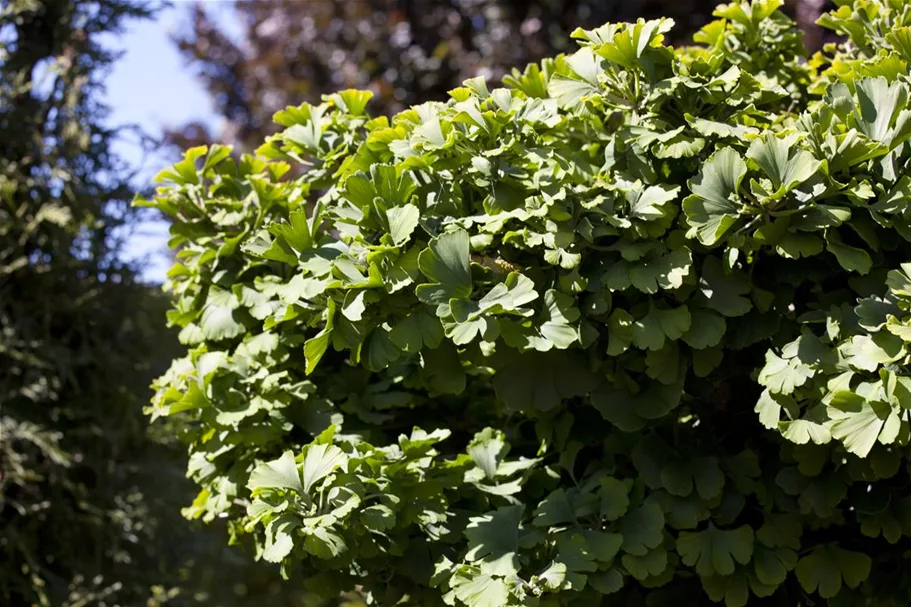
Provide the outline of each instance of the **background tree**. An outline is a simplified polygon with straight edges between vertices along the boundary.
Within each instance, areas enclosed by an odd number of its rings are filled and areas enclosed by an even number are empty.
[[[174,425],[150,436],[141,412],[152,376],[162,371],[177,341],[162,327],[166,298],[137,280],[137,268],[121,261],[121,243],[136,216],[129,203],[133,196],[128,165],[111,152],[117,131],[104,125],[108,109],[100,101],[104,74],[116,55],[100,43],[103,34],[117,34],[127,20],[149,17],[154,6],[123,1],[13,0],[0,7],[0,605],[15,607],[22,605],[241,605],[269,600],[271,604],[300,604],[300,596],[291,588],[277,589],[275,571],[262,567],[250,568],[236,552],[224,547],[223,534],[193,535],[179,509],[193,498],[183,474],[183,456],[173,443]]]
[[[319,101],[321,95],[348,88],[370,89],[376,95],[370,106],[373,115],[390,115],[418,102],[446,99],[446,92],[470,77],[482,75],[495,82],[514,68],[574,48],[569,34],[578,27],[592,28],[609,21],[629,21],[638,18],[672,17],[677,23],[671,39],[688,43],[690,34],[710,20],[716,2],[710,0],[318,0],[236,0],[230,10],[241,27],[241,39],[235,39],[206,13],[205,3],[197,2],[190,11],[189,27],[174,40],[213,98],[228,127],[217,138],[250,152],[274,128],[271,115],[287,106]],[[169,135],[182,148],[214,140],[201,123],[192,123]],[[812,28],[823,7],[824,0],[792,0],[790,7],[805,28]],[[822,39],[815,35],[808,41],[816,48]]]

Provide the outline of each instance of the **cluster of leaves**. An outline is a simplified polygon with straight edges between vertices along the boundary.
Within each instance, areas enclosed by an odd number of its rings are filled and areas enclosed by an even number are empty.
[[[532,606],[762,604],[907,605],[911,584],[901,567],[909,501],[907,341],[911,292],[908,144],[911,128],[908,71],[911,9],[902,0],[855,0],[822,20],[850,40],[804,61],[799,32],[774,0],[721,5],[690,48],[664,45],[669,20],[643,21],[575,31],[581,49],[514,72],[497,90],[474,78],[450,92],[450,101],[424,103],[390,118],[367,116],[370,93],[350,90],[275,115],[283,129],[252,155],[233,158],[228,147],[192,148],[180,163],[161,173],[153,205],[174,219],[172,244],[181,249],[167,284],[176,301],[169,316],[189,350],[156,384],[152,415],[189,418],[190,474],[202,488],[188,516],[229,519],[234,537],[254,536],[260,556],[325,596],[358,587],[370,605]]]

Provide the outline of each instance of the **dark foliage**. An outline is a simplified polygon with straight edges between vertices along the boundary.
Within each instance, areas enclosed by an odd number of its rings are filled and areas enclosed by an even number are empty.
[[[151,436],[141,415],[151,377],[162,371],[177,342],[161,321],[168,300],[158,290],[138,282],[137,269],[120,261],[121,242],[137,214],[128,206],[133,194],[128,167],[110,151],[118,132],[104,126],[107,110],[100,100],[105,72],[116,56],[101,43],[104,34],[117,34],[128,20],[148,17],[153,6],[110,0],[73,3],[67,0],[17,1],[0,4],[0,605],[83,606],[124,605],[243,605],[245,600],[292,601],[293,592],[274,588],[275,573],[262,567],[251,568],[223,545],[223,533],[192,535],[179,510],[191,496],[179,449],[163,434]]]

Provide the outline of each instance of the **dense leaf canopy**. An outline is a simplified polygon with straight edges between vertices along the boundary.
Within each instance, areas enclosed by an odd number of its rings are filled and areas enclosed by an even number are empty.
[[[358,587],[370,604],[474,607],[588,605],[908,605],[911,581],[902,571],[908,516],[911,305],[911,174],[909,170],[911,7],[902,0],[854,0],[821,20],[850,41],[805,60],[799,32],[774,0],[721,5],[690,47],[666,47],[667,19],[575,31],[580,50],[516,71],[494,90],[478,77],[451,91],[449,101],[424,103],[389,118],[368,116],[370,93],[348,90],[275,114],[283,129],[253,155],[232,158],[228,147],[195,148],[158,178],[163,184],[150,204],[174,218],[172,243],[182,248],[168,283],[177,300],[169,316],[189,350],[157,383],[152,415],[190,418],[190,474],[202,488],[189,513],[208,520],[227,516],[237,535],[253,534],[259,555],[328,597]]]

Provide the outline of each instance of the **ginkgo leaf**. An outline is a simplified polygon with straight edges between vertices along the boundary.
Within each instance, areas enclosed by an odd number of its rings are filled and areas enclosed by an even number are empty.
[[[519,524],[523,510],[521,506],[506,506],[485,515],[471,518],[465,533],[468,543],[467,561],[478,563],[482,572],[488,575],[515,575],[518,570],[518,542]]]
[[[399,246],[407,242],[419,222],[420,213],[417,207],[411,204],[406,204],[402,206],[392,207],[386,210],[390,233],[395,244]]]
[[[563,350],[568,348],[579,339],[578,329],[575,324],[581,315],[573,300],[570,296],[550,288],[544,295],[544,307],[541,314],[542,323],[539,328],[541,336],[547,340],[549,347],[535,347],[539,350],[546,351],[553,347]]]
[[[657,158],[667,159],[668,158],[687,158],[695,156],[705,148],[706,140],[700,137],[695,137],[690,133],[681,133],[666,141],[656,143],[653,148],[653,152]]]
[[[781,433],[784,438],[796,444],[803,445],[811,442],[815,444],[827,444],[832,438],[829,429],[824,425],[814,420],[806,419],[795,419],[795,420],[779,422],[779,428]]]
[[[751,586],[749,579],[745,576],[741,574],[731,576],[709,576],[701,578],[702,586],[709,598],[716,602],[724,601],[725,607],[744,607],[749,603]]]
[[[328,560],[336,557],[343,553],[347,548],[345,541],[341,536],[323,527],[318,527],[308,532],[305,538],[303,544],[304,549],[309,553],[319,558]]]
[[[601,501],[601,515],[607,519],[612,521],[617,519],[624,515],[627,511],[629,506],[629,492],[630,488],[629,484],[614,478],[607,478],[601,480],[598,494]]]
[[[747,134],[754,134],[758,131],[752,127],[704,119],[687,114],[685,117],[688,123],[698,132],[704,136],[714,136],[728,138],[742,138]]]
[[[667,342],[662,349],[649,352],[646,357],[646,372],[648,376],[659,381],[664,384],[668,385],[673,384],[677,381],[681,366],[680,363],[680,352],[679,348],[675,342]]]
[[[520,273],[512,272],[507,276],[505,281],[498,283],[478,301],[463,300],[455,299],[450,304],[452,313],[455,320],[460,323],[474,320],[485,314],[493,314],[516,313],[522,315],[530,315],[533,311],[527,308],[523,310],[523,306],[537,299],[538,294],[532,281]]]
[[[844,244],[835,232],[828,232],[826,240],[826,249],[834,255],[840,265],[845,269],[849,271],[855,271],[861,274],[866,274],[872,269],[872,260],[867,252],[860,248]]]
[[[304,448],[303,474],[303,492],[309,493],[314,484],[326,477],[340,467],[345,466],[349,458],[340,448],[334,445],[320,444],[312,444]]]
[[[691,320],[690,327],[681,337],[690,347],[701,350],[715,346],[721,342],[726,330],[726,320],[721,316],[707,310],[697,308],[690,310]]]
[[[305,251],[313,246],[313,240],[311,230],[306,211],[302,209],[298,209],[289,213],[288,222],[276,222],[269,226],[268,231],[274,235],[276,239],[284,242],[292,249],[298,253]]]
[[[911,263],[902,263],[900,268],[889,272],[886,279],[886,283],[892,293],[898,296],[907,297],[911,297]]]
[[[675,383],[668,385],[656,384],[637,394],[632,394],[624,388],[613,389],[607,384],[591,394],[591,402],[604,418],[625,432],[635,432],[641,430],[649,419],[658,419],[670,412],[679,404],[682,393],[682,381],[685,375],[679,369]]]
[[[189,410],[198,409],[211,406],[211,402],[197,383],[190,383],[187,388],[187,392],[178,399],[170,404],[168,408],[168,413],[178,413]]]
[[[641,581],[660,575],[667,569],[668,563],[668,551],[662,548],[658,548],[640,556],[628,554],[624,554],[621,558],[621,562],[628,573],[633,577]]]
[[[234,318],[234,312],[239,306],[239,302],[232,292],[212,288],[209,293],[201,315],[199,325],[206,339],[218,340],[236,337],[244,333],[245,329],[244,325]]]
[[[368,91],[348,89],[340,92],[333,96],[337,103],[340,101],[349,114],[358,115],[363,113],[367,104],[374,96],[373,92]]]
[[[583,533],[587,544],[595,556],[595,560],[601,563],[610,563],[618,553],[622,545],[623,540],[621,534],[593,530],[589,530]]]
[[[622,574],[616,569],[612,569],[608,571],[595,574],[588,577],[588,583],[598,592],[603,595],[608,595],[619,591],[624,586],[624,579]]]
[[[704,165],[699,174],[688,182],[692,194],[684,199],[682,206],[691,227],[688,236],[697,238],[705,245],[714,245],[729,230],[739,216],[741,205],[738,192],[742,181],[747,171],[747,166],[738,153],[731,148],[723,148],[715,153]]]
[[[885,77],[881,77],[860,79],[855,86],[858,102],[855,112],[857,128],[865,135],[876,141],[890,143],[894,135],[893,126],[901,111],[906,108],[908,101],[908,90],[898,82],[889,82]]]
[[[664,487],[673,495],[684,497],[690,495],[695,488],[700,497],[705,500],[711,500],[719,495],[724,485],[724,476],[716,459],[703,457],[686,463],[671,462],[664,466],[661,472],[661,480]]]
[[[732,317],[744,315],[752,309],[752,302],[745,295],[749,294],[751,289],[749,278],[743,273],[735,270],[727,273],[723,270],[722,262],[714,257],[706,257],[699,281],[700,294],[704,298],[705,306],[720,313],[725,316]]]
[[[389,507],[382,504],[376,504],[363,509],[361,515],[361,519],[368,528],[375,531],[383,531],[394,528],[396,521],[395,513]]]
[[[330,299],[326,309],[326,323],[322,330],[314,336],[307,340],[304,345],[304,352],[306,363],[305,371],[308,375],[313,372],[325,353],[327,349],[331,339],[334,324],[335,310],[336,309],[334,301]]]
[[[823,249],[824,241],[816,235],[805,233],[792,233],[788,232],[776,245],[776,251],[785,258],[792,259],[811,257],[820,253]]]
[[[576,520],[576,511],[566,494],[562,488],[554,491],[543,500],[539,504],[535,512],[535,516],[533,524],[540,527],[549,527],[561,524],[573,522]]]
[[[259,464],[251,474],[247,485],[254,493],[259,489],[282,488],[291,489],[301,493],[306,492],[301,480],[300,471],[295,461],[295,457],[291,451],[286,451],[281,457],[273,461]]]
[[[796,410],[796,405],[792,398],[778,393],[773,392],[767,388],[762,393],[755,407],[755,411],[759,416],[759,420],[762,425],[768,429],[777,429],[780,421],[782,409],[787,409]]]
[[[504,580],[485,575],[479,575],[455,586],[454,593],[457,598],[468,607],[501,607],[508,604],[509,590]]]
[[[700,576],[706,577],[714,575],[732,575],[735,570],[735,562],[745,565],[750,562],[753,552],[753,529],[746,525],[733,530],[718,530],[711,522],[705,531],[693,533],[681,532],[677,540],[677,549],[684,563],[695,567]]]
[[[445,233],[433,239],[428,248],[421,253],[419,259],[420,270],[431,283],[418,285],[415,292],[421,301],[438,306],[438,316],[449,316],[449,300],[456,298],[468,298],[472,291],[472,283],[469,268],[469,235],[464,229]]]
[[[764,545],[771,548],[787,547],[797,551],[801,547],[800,538],[803,531],[801,517],[795,513],[789,514],[769,515],[756,534],[756,539]]]
[[[496,477],[499,464],[506,455],[506,445],[503,433],[487,428],[477,434],[469,445],[468,452],[474,462],[483,472],[486,478],[491,480]]]
[[[396,346],[405,352],[411,353],[420,351],[425,346],[432,349],[439,346],[443,338],[443,328],[438,318],[430,313],[423,311],[418,311],[407,316],[393,327],[389,333],[389,339]]]
[[[640,190],[633,190],[627,196],[630,206],[630,217],[640,219],[646,219],[659,218],[665,215],[662,208],[665,204],[676,199],[678,195],[680,188],[660,185],[648,187]]]
[[[599,70],[598,64],[600,60],[596,57],[591,48],[583,47],[574,53],[566,57],[566,62],[575,75],[579,77],[583,80],[593,85],[597,85]]]
[[[629,512],[619,520],[617,529],[623,538],[622,548],[626,553],[636,556],[643,556],[662,543],[665,520],[660,507],[653,503],[647,503]]]
[[[764,547],[757,543],[754,547],[753,564],[755,573],[760,582],[767,585],[776,586],[784,582],[789,574],[796,566],[798,559],[797,553],[788,549],[779,549],[775,550]]]
[[[874,401],[869,401],[856,393],[847,391],[838,391],[833,394],[829,405],[836,410],[831,413],[832,419],[829,426],[832,437],[842,442],[848,451],[862,457],[866,457],[875,444],[887,420],[892,412],[892,408],[888,404]]]
[[[607,321],[607,326],[609,337],[607,352],[607,356],[617,356],[627,350],[633,341],[634,319],[627,311],[620,309],[616,309],[611,314]]]
[[[872,561],[868,555],[843,549],[833,544],[817,547],[812,553],[800,559],[795,568],[797,578],[803,588],[808,592],[817,592],[821,598],[831,598],[837,595],[841,589],[843,583],[850,588],[856,588],[870,575]]]
[[[279,563],[291,553],[294,543],[294,539],[293,532],[301,526],[300,519],[290,515],[283,515],[269,522],[266,528],[266,540],[262,558],[273,563]]]
[[[576,107],[584,98],[598,93],[598,89],[595,85],[580,79],[566,77],[561,74],[555,74],[549,81],[547,87],[549,94],[555,98],[561,107]]]
[[[557,99],[558,104],[563,107],[573,107],[577,105],[585,98],[597,94],[599,90],[598,85],[598,64],[601,60],[596,57],[590,48],[583,48],[565,58],[565,63],[572,73],[570,77],[560,74],[556,74],[549,80],[547,87],[549,94]]]
[[[341,312],[344,317],[353,322],[356,322],[361,320],[366,309],[365,299],[366,295],[366,291],[359,291],[355,293],[348,291],[349,295],[353,295],[345,304],[342,309]]]
[[[794,392],[795,388],[802,386],[815,373],[811,367],[800,362],[799,358],[784,359],[769,350],[766,354],[766,365],[761,369],[758,379],[759,383],[767,387],[774,393],[788,395]]]
[[[587,541],[584,534],[570,529],[557,534],[556,542],[557,554],[556,561],[566,567],[571,585],[574,578],[579,579],[578,573],[591,573],[598,569],[597,559],[594,551]]]
[[[607,59],[624,67],[629,68],[639,67],[646,52],[661,43],[664,34],[670,31],[674,21],[667,19],[645,21],[641,20],[622,29],[609,41],[600,46],[599,54]]]
[[[757,163],[761,169],[770,180],[774,191],[772,198],[777,199],[797,186],[806,181],[818,171],[822,163],[814,158],[809,152],[796,148],[794,137],[783,138],[768,134],[760,138],[754,140],[747,153],[747,157]]]

